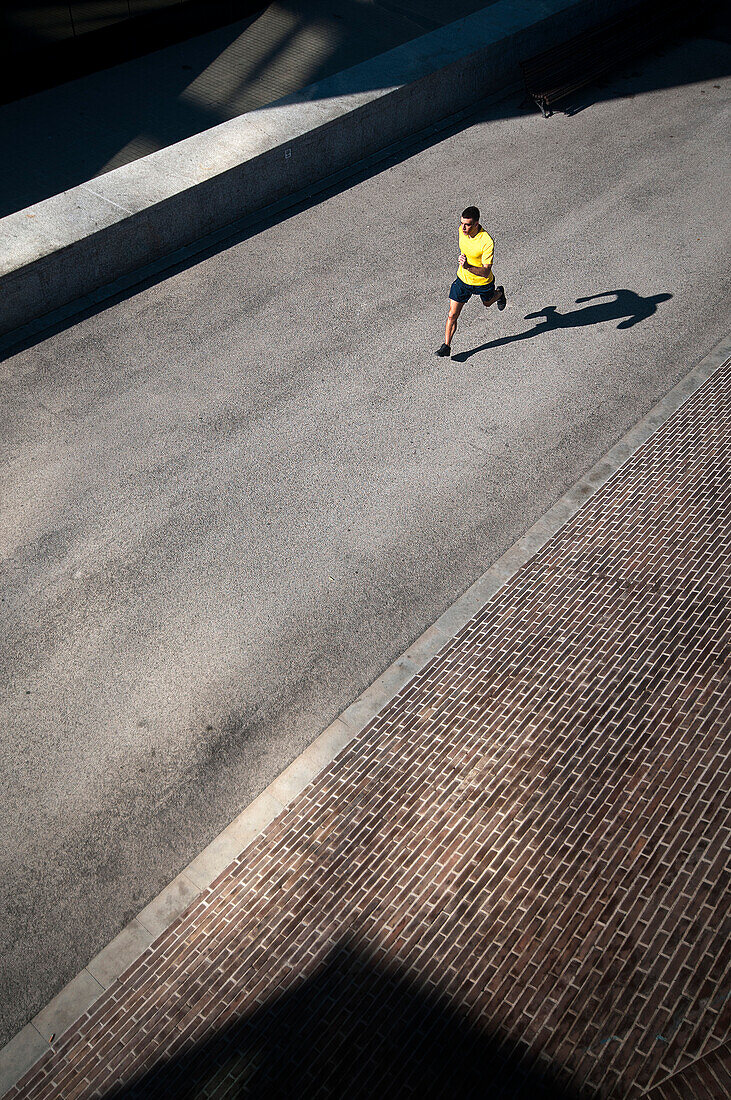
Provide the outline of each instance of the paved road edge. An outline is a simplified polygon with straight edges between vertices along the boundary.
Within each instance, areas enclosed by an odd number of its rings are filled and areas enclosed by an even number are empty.
[[[709,353],[639,422],[569,490],[330,725],[156,897],[0,1051],[0,1097],[24,1075],[64,1031],[90,1010],[96,1000],[190,905],[198,901],[230,865],[283,810],[381,710],[544,545],[731,356],[731,333]]]

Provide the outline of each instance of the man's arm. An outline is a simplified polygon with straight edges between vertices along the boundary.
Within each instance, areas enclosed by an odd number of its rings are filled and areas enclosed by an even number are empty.
[[[611,294],[616,294],[616,291],[610,291],[608,292],[604,292],[590,296],[581,297],[575,300],[576,304],[579,304],[595,300],[602,297],[608,296]]]
[[[492,268],[492,264],[485,266],[472,265],[468,263],[464,254],[460,256],[459,262],[461,267],[475,275],[481,277],[489,278]]]

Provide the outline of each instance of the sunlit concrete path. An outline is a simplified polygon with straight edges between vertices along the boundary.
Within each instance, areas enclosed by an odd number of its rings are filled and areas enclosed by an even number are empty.
[[[577,1100],[581,1097],[721,1100],[731,1094],[731,952],[728,913],[731,806],[731,363],[730,358],[394,699],[289,807],[48,1052],[9,1096],[12,1100],[267,1097],[461,1096],[499,1100]]]
[[[506,102],[480,111],[461,128],[340,191],[14,354],[2,366],[3,782],[0,801],[2,1036],[8,1039],[596,460],[728,332],[728,206],[722,185],[728,125],[727,49],[719,42],[696,39],[583,100],[586,109],[546,120]],[[496,241],[496,271],[510,298],[504,314],[466,307],[451,360],[436,359],[456,257],[456,221],[467,202],[477,202]]]

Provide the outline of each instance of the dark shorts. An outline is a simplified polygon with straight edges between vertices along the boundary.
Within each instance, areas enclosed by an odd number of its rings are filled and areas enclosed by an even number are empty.
[[[450,299],[459,303],[464,304],[469,301],[469,298],[473,295],[492,297],[495,291],[495,283],[494,276],[490,283],[486,285],[476,286],[466,284],[457,276],[451,287],[449,295]]]

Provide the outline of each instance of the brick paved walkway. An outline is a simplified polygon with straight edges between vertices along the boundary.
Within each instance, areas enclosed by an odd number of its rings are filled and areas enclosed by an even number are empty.
[[[731,1003],[728,908],[731,700],[731,477],[731,362],[712,377],[462,631],[54,1047],[9,1097],[234,1097],[367,1096],[584,1097],[720,1098],[731,1095],[728,1040]]]

